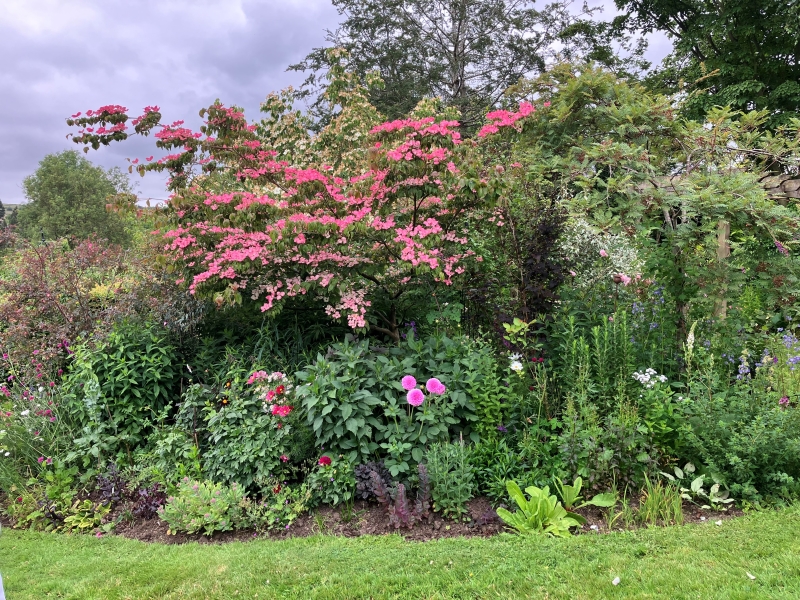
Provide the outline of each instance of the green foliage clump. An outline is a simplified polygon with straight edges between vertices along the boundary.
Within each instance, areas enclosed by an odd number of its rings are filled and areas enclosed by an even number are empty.
[[[427,470],[430,480],[433,509],[445,516],[457,519],[464,519],[468,514],[467,502],[473,498],[475,490],[475,485],[473,469],[468,459],[469,452],[463,443],[437,443],[432,445],[426,454]]]
[[[567,511],[554,495],[549,494],[549,487],[539,488],[535,486],[529,486],[525,490],[529,497],[525,497],[517,483],[513,481],[507,481],[508,492],[512,500],[516,502],[518,510],[513,513],[502,507],[497,509],[498,516],[508,525],[522,535],[541,534],[557,537],[570,537],[570,528],[582,525],[576,515]]]
[[[800,348],[793,334],[787,333],[781,341],[766,350],[756,365],[747,354],[742,355],[737,365],[737,379],[730,385],[716,375],[713,356],[701,349],[694,349],[696,371],[690,385],[691,399],[689,420],[691,429],[686,438],[689,457],[714,480],[726,486],[734,497],[755,501],[770,497],[777,500],[795,497],[800,490],[800,412],[794,392],[797,380],[793,370]]]
[[[382,348],[367,341],[342,343],[332,346],[327,355],[320,354],[315,362],[296,375],[302,383],[297,391],[320,446],[347,457],[353,462],[366,462],[379,453],[389,454],[385,465],[394,474],[411,472],[411,464],[422,461],[425,446],[436,441],[448,441],[460,435],[473,440],[480,439],[474,427],[479,420],[476,405],[490,406],[496,401],[481,394],[481,381],[497,378],[489,349],[463,338],[452,339],[441,334],[418,341],[409,331],[408,337],[395,348]],[[402,377],[410,374],[423,382],[436,376],[448,388],[443,396],[429,395],[422,406],[411,409],[400,382]],[[483,413],[494,419],[492,411],[484,408]],[[486,394],[496,394],[496,388],[491,389]]]
[[[178,483],[176,493],[169,497],[166,503],[159,511],[159,517],[168,524],[170,533],[183,532],[192,534],[200,532],[208,536],[216,532],[229,531],[246,524],[242,503],[245,498],[245,491],[235,483],[227,486],[206,481],[195,481],[185,478]]]
[[[120,464],[131,464],[133,452],[145,445],[160,412],[171,405],[175,393],[177,356],[164,331],[155,326],[135,323],[123,323],[113,329],[107,338],[99,341],[94,346],[86,342],[75,347],[71,369],[64,379],[65,399],[70,415],[80,429],[79,437],[75,438],[75,450],[66,458],[71,461],[78,461],[85,467],[114,461]]]
[[[25,195],[29,202],[19,208],[17,218],[19,229],[28,239],[37,240],[42,236],[50,240],[73,236],[82,239],[97,236],[113,243],[125,244],[130,240],[123,219],[115,213],[106,210],[109,196],[131,191],[126,177],[117,169],[106,171],[93,165],[76,151],[65,151],[46,156],[40,163],[36,172],[25,179],[23,185]]]
[[[216,385],[192,384],[184,393],[174,427],[164,429],[157,447],[164,459],[185,453],[187,444],[192,448],[196,442],[204,476],[214,481],[229,484],[234,482],[247,491],[256,490],[272,477],[287,476],[302,465],[313,452],[313,440],[300,410],[293,407],[286,416],[274,414],[268,410],[261,390],[246,381],[251,371],[237,362],[228,367]],[[291,406],[292,397],[285,399],[286,406]]]
[[[356,486],[354,467],[348,460],[342,458],[328,457],[331,461],[329,465],[323,460],[319,462],[315,468],[307,474],[306,482],[312,492],[313,502],[335,506],[342,504],[350,503],[354,498]]]

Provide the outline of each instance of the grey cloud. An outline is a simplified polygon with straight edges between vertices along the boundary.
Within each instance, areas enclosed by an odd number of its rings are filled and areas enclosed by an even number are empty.
[[[64,137],[70,131],[63,120],[70,114],[110,103],[123,104],[136,114],[146,105],[159,104],[166,120],[184,119],[195,128],[199,123],[198,110],[219,98],[226,104],[243,106],[251,119],[257,117],[259,104],[268,92],[302,82],[303,74],[285,72],[286,67],[323,43],[326,29],[335,29],[339,16],[328,0],[138,0],[134,3],[116,0],[3,0],[3,16],[0,22],[0,124],[0,198],[9,204],[23,201],[21,182],[46,154],[77,147]],[[126,159],[154,154],[153,139],[135,137],[125,143],[90,152],[88,158],[105,167],[127,167]],[[163,180],[150,174],[138,184],[141,196],[164,198]],[[604,17],[613,14],[613,0],[594,0],[607,6]]]
[[[136,115],[145,105],[158,104],[167,120],[185,119],[190,126],[198,126],[197,110],[219,98],[227,104],[242,105],[251,118],[257,115],[259,103],[270,91],[301,82],[301,75],[285,72],[286,67],[323,42],[325,28],[335,27],[339,16],[327,0],[296,2],[253,1],[249,2],[183,0],[134,2],[110,1],[74,2],[85,14],[71,22],[59,22],[59,16],[49,15],[47,10],[64,10],[45,0],[8,0],[11,9],[0,24],[0,90],[0,199],[11,204],[23,201],[21,182],[46,154],[77,147],[64,137],[70,131],[63,120],[70,114],[113,102],[129,107]],[[125,159],[153,154],[153,139],[133,138],[125,143],[90,152],[88,157],[99,165],[127,167]],[[165,195],[162,179],[149,175],[138,184],[141,195],[159,198]]]

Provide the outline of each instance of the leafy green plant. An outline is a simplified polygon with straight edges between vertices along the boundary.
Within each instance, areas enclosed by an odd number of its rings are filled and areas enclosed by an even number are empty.
[[[430,478],[431,490],[434,510],[446,516],[457,519],[464,519],[468,512],[467,503],[473,497],[475,489],[474,473],[468,458],[468,451],[462,442],[458,443],[437,443],[432,445],[427,452],[427,471]]]
[[[572,485],[565,484],[560,478],[555,478],[555,487],[561,497],[564,508],[568,511],[572,511],[589,505],[606,508],[613,506],[617,500],[615,495],[609,492],[596,495],[588,500],[582,501],[580,494],[583,482],[581,478],[577,476]]]
[[[310,486],[306,483],[295,486],[288,486],[274,479],[262,483],[265,494],[261,501],[257,502],[249,498],[245,498],[240,505],[243,511],[243,521],[244,525],[260,531],[267,530],[289,529],[299,516],[308,511],[313,502],[312,498],[313,494]]]
[[[26,526],[34,530],[55,531],[61,529],[65,519],[76,500],[78,494],[77,467],[66,468],[62,463],[57,461],[51,467],[45,463],[37,478],[28,479],[26,487],[20,489],[18,498],[22,502],[13,503],[10,508],[9,514],[15,519],[16,525],[21,527]]]
[[[368,341],[354,342],[348,341],[333,345],[325,356],[320,354],[315,362],[295,375],[302,384],[296,389],[317,439],[317,445],[347,457],[352,463],[367,462],[377,455],[385,458],[385,464],[394,477],[412,472],[414,464],[422,460],[426,445],[438,441],[445,441],[461,435],[476,440],[480,437],[472,428],[478,417],[464,381],[470,372],[475,346],[464,338],[452,339],[440,334],[419,341],[410,333],[396,348],[371,347]],[[422,381],[438,377],[447,389],[441,396],[433,394],[420,406],[413,409],[406,401],[406,393],[401,384],[401,378],[410,374]]]
[[[111,510],[110,506],[99,503],[95,503],[88,499],[82,501],[76,500],[67,512],[61,529],[65,531],[76,531],[80,533],[84,533],[92,530],[100,526],[103,520]]]
[[[659,480],[652,482],[645,476],[645,484],[642,490],[637,514],[638,520],[642,523],[650,526],[676,524],[681,525],[684,521],[681,492],[677,487],[671,484],[665,484]]]
[[[178,484],[176,493],[168,498],[166,504],[158,510],[159,517],[168,524],[170,533],[183,532],[192,534],[200,532],[208,536],[216,532],[233,530],[247,523],[241,504],[245,497],[244,489],[236,483],[227,486],[207,481],[195,481],[185,478]]]
[[[529,486],[525,490],[529,498],[524,495],[516,482],[508,480],[507,485],[508,492],[512,500],[516,502],[518,510],[513,513],[502,507],[497,509],[498,516],[508,525],[522,535],[541,534],[559,537],[568,537],[570,533],[570,528],[580,526],[581,522],[573,513],[569,513],[561,504],[554,495],[549,494],[549,487],[539,488],[535,486]]]
[[[684,468],[674,467],[674,475],[662,471],[661,474],[672,483],[678,484],[682,498],[698,504],[698,500],[708,502],[708,504],[702,504],[700,508],[722,511],[727,510],[727,505],[735,501],[731,497],[730,499],[728,490],[721,490],[719,483],[714,483],[709,490],[704,490],[705,475],[700,475],[696,477],[689,482],[684,482],[684,478],[689,479],[689,476],[695,472],[695,466],[691,463],[687,463]]]
[[[352,501],[355,493],[356,483],[353,465],[345,458],[328,457],[332,459],[329,465],[326,461],[321,461],[307,476],[306,483],[312,491],[312,500],[316,503],[321,503],[336,506],[343,503],[348,503]]]
[[[219,375],[216,385],[192,384],[187,388],[175,420],[175,427],[165,427],[153,436],[154,451],[159,457],[158,463],[167,471],[175,472],[178,464],[177,474],[197,478],[197,465],[202,465],[202,477],[226,484],[237,483],[247,491],[254,492],[258,489],[258,481],[274,477],[286,478],[300,469],[307,460],[308,451],[297,431],[307,431],[307,426],[301,410],[295,408],[289,380],[281,374],[280,381],[268,382],[234,357]],[[278,387],[282,393],[276,395]]]
[[[784,333],[791,354],[778,354],[773,348],[767,356],[774,363],[769,366],[764,358],[755,361],[746,355],[740,357],[736,378],[730,386],[715,376],[719,359],[713,356],[704,356],[695,348],[696,375],[690,380],[688,418],[691,429],[686,435],[687,455],[696,464],[704,464],[704,471],[738,498],[750,501],[758,501],[769,498],[788,499],[800,493],[800,411],[795,405],[781,405],[782,392],[775,391],[781,382],[790,383],[779,372],[785,370],[791,373],[789,361],[795,362],[800,354],[800,347],[793,334]],[[786,350],[783,340],[778,343]]]
[[[513,479],[526,485],[535,485],[534,476],[526,468],[523,452],[509,444],[505,438],[495,439],[483,440],[470,448],[469,460],[474,472],[476,492],[486,496],[496,505],[507,497],[506,481]]]
[[[85,467],[99,464],[104,465],[111,460],[119,464],[132,464],[132,454],[145,443],[158,413],[173,400],[177,358],[174,347],[168,342],[165,332],[153,325],[124,323],[114,328],[108,336],[94,347],[84,343],[75,347],[72,366],[64,382],[67,393],[66,402],[72,417],[81,427],[80,435],[74,441],[74,450],[67,456],[67,460],[79,462]]]

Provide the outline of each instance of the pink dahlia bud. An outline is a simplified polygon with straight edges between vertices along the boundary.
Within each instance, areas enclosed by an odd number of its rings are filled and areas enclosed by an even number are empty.
[[[402,387],[406,390],[409,391],[415,388],[417,384],[416,380],[413,376],[407,375],[402,378],[401,383]]]
[[[425,397],[421,390],[417,389],[413,389],[408,392],[407,396],[407,400],[409,404],[416,407],[421,405],[424,401]]]

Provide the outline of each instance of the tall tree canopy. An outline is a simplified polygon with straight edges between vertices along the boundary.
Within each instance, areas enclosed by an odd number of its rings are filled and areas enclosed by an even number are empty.
[[[530,0],[332,0],[345,19],[339,29],[328,34],[329,43],[349,51],[347,69],[364,78],[369,72],[378,72],[385,86],[371,91],[370,100],[382,114],[391,119],[407,114],[423,98],[438,97],[461,111],[461,122],[468,127],[479,123],[487,108],[495,104],[506,89],[525,75],[534,75],[544,71],[548,61],[556,56],[573,59],[579,56],[618,66],[626,64],[610,51],[613,28],[601,23],[592,23],[583,18],[593,12],[584,5],[581,11],[571,10],[572,0],[557,0],[536,10]],[[316,48],[300,63],[289,68],[312,72],[305,85],[311,89],[326,82],[319,75],[329,70],[328,48]]]
[[[116,243],[126,242],[128,238],[121,216],[106,210],[107,198],[118,193],[130,192],[127,177],[117,169],[107,171],[94,165],[75,151],[66,151],[48,155],[40,162],[38,169],[24,180],[23,187],[28,203],[20,207],[18,213],[18,223],[21,233],[32,240],[42,234],[48,239],[73,236],[84,239],[94,234]]]
[[[665,32],[676,41],[674,50],[654,79],[667,91],[678,91],[686,83],[698,82],[691,97],[684,103],[685,111],[690,118],[702,118],[714,105],[728,105],[737,110],[768,109],[771,114],[767,125],[773,128],[786,123],[800,111],[800,3],[795,0],[615,0],[619,9],[627,11],[626,20],[629,27],[647,32],[658,30]]]

